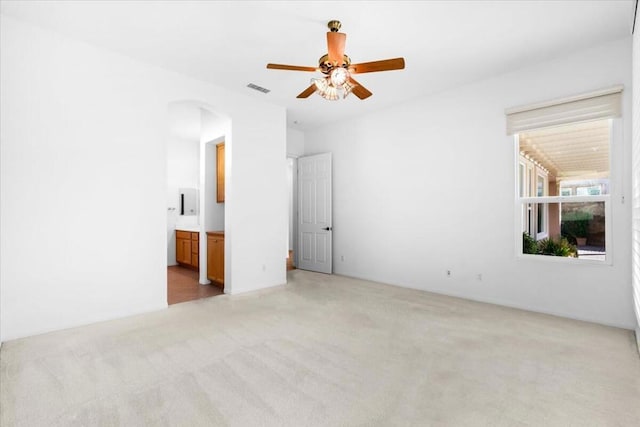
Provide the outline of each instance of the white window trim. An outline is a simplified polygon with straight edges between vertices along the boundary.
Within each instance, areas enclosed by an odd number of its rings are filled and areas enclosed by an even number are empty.
[[[537,216],[538,212],[536,209],[536,239],[539,240],[549,237],[548,210],[548,204],[544,204],[542,214],[542,222],[544,226],[544,231],[540,232],[537,227]],[[543,197],[548,195],[548,174],[538,169],[536,170],[535,189],[535,194],[537,194],[538,183],[538,179],[541,178],[543,179],[543,192],[544,196],[538,196]]]
[[[623,173],[623,169],[621,163],[613,167],[614,159],[618,159],[618,149],[622,149],[623,133],[621,118],[615,117],[609,119],[609,184],[609,194],[605,195],[583,196],[557,196],[535,197],[519,197],[519,184],[518,180],[520,159],[519,142],[519,134],[513,134],[514,148],[514,158],[513,163],[515,172],[514,187],[514,208],[513,212],[514,222],[514,239],[516,259],[525,260],[531,260],[543,262],[556,262],[570,264],[589,264],[607,266],[613,266],[613,237],[612,204],[619,193],[623,195],[623,188],[619,180]],[[523,230],[522,205],[528,203],[557,203],[560,202],[604,202],[605,216],[605,261],[581,258],[563,257],[526,254],[522,253],[522,236]],[[516,218],[521,218],[519,222]]]
[[[528,197],[518,198],[518,201],[522,203],[571,203],[594,202],[609,202],[611,195],[594,195],[592,196],[555,196],[533,197]]]

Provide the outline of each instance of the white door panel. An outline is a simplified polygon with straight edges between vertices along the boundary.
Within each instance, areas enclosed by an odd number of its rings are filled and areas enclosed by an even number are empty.
[[[331,274],[332,270],[332,252],[331,181],[331,152],[317,155],[298,158],[299,208],[299,253],[298,268]]]

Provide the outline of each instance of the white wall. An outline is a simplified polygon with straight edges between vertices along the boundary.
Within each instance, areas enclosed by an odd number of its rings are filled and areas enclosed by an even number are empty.
[[[286,257],[288,217],[287,212],[286,161],[286,117],[281,110],[261,111],[250,104],[244,111],[244,115],[233,119],[232,144],[227,137],[225,145],[225,293],[236,293],[286,283]],[[254,142],[252,144],[236,144],[237,139]],[[227,286],[230,273],[232,275],[231,286]],[[261,121],[254,121],[259,114]],[[229,201],[231,197],[234,201],[233,206]]]
[[[287,142],[287,146],[286,148],[287,152],[287,156],[292,157],[298,157],[304,155],[304,132],[295,129],[287,128],[286,132]]]
[[[233,169],[227,182],[226,225],[233,293],[285,283],[285,264],[281,255],[286,243],[287,224],[285,167],[286,145],[285,110],[179,74],[153,67],[2,15],[0,24],[1,160],[0,253],[0,341],[166,307],[167,108],[172,101],[199,100],[227,114],[233,125],[228,156]]]
[[[200,165],[201,175],[204,175],[204,183],[205,191],[201,198],[204,200],[205,212],[206,214],[204,218],[205,231],[215,231],[224,230],[224,203],[217,203],[217,194],[216,145],[217,144],[225,141],[225,134],[230,132],[231,123],[228,118],[220,117],[202,109],[202,134],[200,140],[200,148],[206,154],[204,163]]]
[[[225,142],[226,136],[230,137],[231,129],[231,122],[228,118],[217,116],[202,108],[202,133],[200,139],[201,159],[200,169],[201,189],[200,198],[203,202],[202,216],[203,222],[200,231],[200,270],[199,283],[204,284],[210,283],[207,277],[207,231],[219,231],[225,229],[225,203],[217,203],[217,151],[216,144]],[[225,259],[225,272],[229,273],[230,269],[229,259]],[[230,277],[226,282],[231,283]]]
[[[632,190],[633,194],[632,205],[632,213],[633,217],[632,222],[632,271],[633,297],[636,319],[636,337],[639,349],[640,351],[640,24],[638,24],[640,16],[637,16],[633,38],[633,122],[632,177]]]
[[[287,170],[288,210],[289,221],[288,230],[288,249],[293,251],[294,247],[294,226],[295,222],[294,217],[294,213],[296,209],[294,209],[294,172],[297,176],[297,170],[294,169],[294,163],[296,163],[296,159],[292,158],[287,158]]]
[[[179,213],[180,203],[179,188],[190,188],[197,189],[199,185],[199,165],[200,149],[198,140],[188,140],[169,137],[167,147],[167,172],[168,180],[167,185],[172,194],[169,195],[168,205],[172,207],[176,207],[176,211]],[[193,226],[198,224],[198,215],[185,216],[179,215],[176,222],[180,226]]]
[[[297,235],[298,231],[297,223],[298,219],[298,211],[297,207],[298,203],[297,163],[297,158],[304,155],[304,132],[295,129],[287,128],[287,151],[288,161],[287,169],[289,214],[288,249],[293,251],[293,264],[297,265],[298,250],[296,251],[298,239]]]
[[[305,133],[305,154],[332,152],[334,165],[333,197],[334,265],[335,273],[570,317],[630,328],[635,324],[630,296],[630,203],[621,204],[621,195],[630,195],[630,102],[631,40],[625,39],[580,52],[568,57],[426,97],[360,118]],[[541,259],[520,259],[515,256],[514,217],[514,139],[506,136],[504,109],[509,107],[586,92],[624,83],[624,139],[612,151],[615,172],[624,184],[615,186],[612,196],[613,224],[613,265],[572,265]],[[452,270],[452,278],[446,278],[446,270]]]

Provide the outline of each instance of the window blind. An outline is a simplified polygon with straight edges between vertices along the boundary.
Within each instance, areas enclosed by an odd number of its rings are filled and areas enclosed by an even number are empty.
[[[572,123],[617,117],[621,116],[621,98],[623,86],[619,85],[614,87],[585,94],[552,101],[505,109],[507,120],[507,134],[512,135],[523,131]]]

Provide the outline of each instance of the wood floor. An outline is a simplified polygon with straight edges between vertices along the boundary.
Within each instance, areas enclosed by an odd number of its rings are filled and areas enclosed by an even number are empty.
[[[191,269],[179,266],[170,266],[168,269],[168,304],[170,305],[213,296],[223,294],[222,290],[214,285],[199,285],[199,273]],[[289,251],[289,255],[286,261],[287,271],[297,269],[293,264],[293,251]]]
[[[169,305],[213,296],[223,294],[222,290],[214,285],[200,285],[198,281],[199,277],[199,272],[180,266],[170,266],[168,269],[168,282],[167,291]]]
[[[291,250],[289,250],[288,255],[286,262],[286,267],[287,271],[290,271],[296,269],[296,268],[293,264],[293,251]]]

